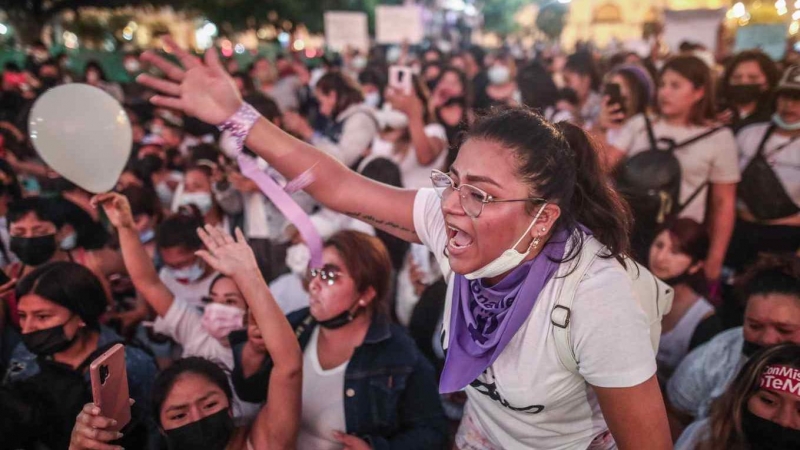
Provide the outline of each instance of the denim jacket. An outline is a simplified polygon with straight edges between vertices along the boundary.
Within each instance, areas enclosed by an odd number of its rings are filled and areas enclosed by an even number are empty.
[[[126,346],[125,350],[126,366],[130,397],[134,399],[135,403],[131,410],[132,415],[131,425],[143,423],[151,440],[157,432],[155,424],[150,416],[150,394],[157,370],[153,358],[144,351],[136,347]],[[32,379],[41,373],[41,364],[52,364],[66,376],[73,372],[71,368],[48,360],[41,362],[38,356],[30,352],[21,341],[13,350],[3,384],[12,388],[15,383],[20,383]],[[122,337],[109,328],[101,325],[98,343],[98,349],[109,347],[115,343],[123,341]],[[68,424],[70,430],[78,413],[76,410],[74,417],[59,417],[53,419],[63,420],[64,430]],[[87,386],[87,392],[91,392],[89,370],[81,375]],[[48,386],[40,386],[45,392]],[[87,399],[91,402],[91,393]]]
[[[422,355],[406,332],[400,326],[374,319],[362,344],[355,349],[345,371],[344,398],[346,432],[365,440],[375,449],[432,450],[444,448],[447,438],[447,425],[440,401],[433,367]],[[265,402],[272,362],[268,357],[258,372],[247,379],[243,377],[241,363],[242,348],[247,339],[246,332],[242,331],[230,336],[235,362],[232,379],[236,392],[244,401]],[[310,316],[309,308],[290,313],[287,318],[297,334],[301,348],[305,349],[316,324]]]

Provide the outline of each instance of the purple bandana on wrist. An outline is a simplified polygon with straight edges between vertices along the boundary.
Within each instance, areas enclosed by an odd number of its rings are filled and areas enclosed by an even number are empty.
[[[538,256],[514,269],[502,280],[494,286],[486,286],[482,279],[469,281],[464,275],[455,275],[450,322],[449,341],[444,368],[440,380],[440,393],[449,393],[463,389],[473,381],[497,359],[511,339],[530,315],[534,305],[544,287],[559,267],[559,261],[563,258],[569,233],[562,229],[551,237]]]

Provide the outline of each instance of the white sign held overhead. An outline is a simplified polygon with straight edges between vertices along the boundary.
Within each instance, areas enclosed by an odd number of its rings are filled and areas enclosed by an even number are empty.
[[[362,12],[329,11],[324,13],[324,21],[325,37],[328,47],[335,51],[344,51],[347,47],[366,51],[369,49],[368,18],[366,13]]]
[[[417,44],[421,43],[424,37],[424,32],[422,20],[422,10],[416,6],[376,6],[375,11],[376,25],[375,29],[376,33],[376,41],[380,44],[400,44],[406,42],[410,44]]]
[[[664,40],[673,52],[677,52],[681,43],[685,41],[702,44],[712,53],[716,51],[720,25],[725,16],[725,9],[696,9],[692,10],[664,10],[665,26]]]

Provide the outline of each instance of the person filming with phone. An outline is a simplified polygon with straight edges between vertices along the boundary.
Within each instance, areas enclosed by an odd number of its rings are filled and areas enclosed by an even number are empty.
[[[22,341],[14,350],[3,382],[4,388],[32,396],[27,407],[40,409],[35,415],[29,411],[30,415],[42,419],[38,427],[22,423],[20,429],[29,428],[33,434],[27,437],[14,432],[18,446],[12,448],[29,448],[38,443],[53,449],[67,449],[74,418],[85,403],[92,399],[90,384],[89,366],[92,361],[123,339],[111,329],[100,324],[100,316],[105,312],[107,303],[105,291],[97,278],[89,269],[73,262],[53,262],[39,267],[19,281],[16,289]],[[156,372],[155,362],[145,351],[128,345],[125,359],[130,395],[135,401],[129,426],[122,430],[125,436],[118,442],[127,448],[145,448],[150,433],[155,433],[155,425],[148,417],[149,395]],[[3,417],[2,421],[15,419]]]

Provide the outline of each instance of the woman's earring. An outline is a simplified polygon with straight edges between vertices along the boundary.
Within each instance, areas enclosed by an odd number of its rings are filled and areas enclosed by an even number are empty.
[[[532,248],[537,248],[540,242],[540,236],[536,236],[533,241],[531,245]]]
[[[542,227],[541,230],[542,232],[546,232],[546,227]]]

